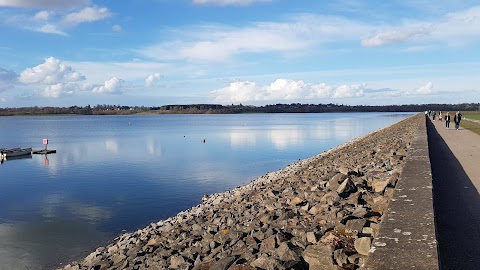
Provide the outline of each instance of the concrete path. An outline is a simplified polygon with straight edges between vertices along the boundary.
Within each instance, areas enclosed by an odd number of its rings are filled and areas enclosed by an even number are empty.
[[[434,202],[440,269],[480,269],[480,197],[479,193],[480,187],[480,136],[461,127],[455,131],[454,123],[450,123],[450,129],[446,129],[445,122],[427,120],[427,125],[429,148],[432,170]]]

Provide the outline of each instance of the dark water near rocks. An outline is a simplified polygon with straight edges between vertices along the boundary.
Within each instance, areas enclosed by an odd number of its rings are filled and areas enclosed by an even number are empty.
[[[49,138],[49,149],[56,149],[57,153],[46,156],[34,155],[29,159],[7,160],[0,165],[0,269],[35,269],[54,268],[65,262],[83,257],[95,247],[106,243],[124,230],[131,231],[158,220],[167,218],[200,202],[201,195],[221,192],[246,183],[257,177],[282,168],[298,160],[310,157],[357,137],[399,121],[412,114],[396,113],[330,113],[326,114],[259,114],[237,115],[171,115],[0,117],[0,148],[27,147],[42,149],[42,138]]]

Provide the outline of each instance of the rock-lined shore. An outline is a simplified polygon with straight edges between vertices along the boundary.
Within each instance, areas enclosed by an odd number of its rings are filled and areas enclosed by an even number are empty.
[[[400,175],[409,147],[425,115],[418,114],[393,125],[277,171],[258,178],[247,185],[222,193],[204,196],[202,203],[169,219],[153,223],[146,228],[119,236],[108,246],[98,248],[82,261],[69,264],[62,269],[231,269],[359,269],[366,260],[373,240],[379,231],[381,221]]]

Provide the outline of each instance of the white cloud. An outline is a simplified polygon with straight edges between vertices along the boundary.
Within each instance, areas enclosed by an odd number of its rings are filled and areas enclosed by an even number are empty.
[[[433,41],[445,43],[450,45],[465,44],[469,42],[473,39],[478,39],[480,35],[480,6],[475,6],[471,8],[463,11],[446,14],[444,17],[434,21],[419,21],[417,22],[405,21],[403,25],[394,27],[395,26],[386,27],[372,36],[361,40],[361,44],[366,47],[381,46],[389,44],[411,41],[421,41],[426,42]]]
[[[417,38],[421,38],[429,34],[431,30],[424,26],[419,26],[417,27],[405,28],[397,30],[391,30],[378,33],[372,37],[365,39],[361,40],[362,46],[369,47],[380,46],[393,43],[397,43]]]
[[[105,81],[104,85],[93,88],[92,92],[95,93],[117,94],[121,94],[124,81],[116,77],[113,77],[106,81]]]
[[[10,70],[6,70],[6,69],[0,67],[0,92],[13,88],[16,83],[16,82],[18,75],[14,72]]]
[[[244,81],[230,82],[230,86],[220,89],[212,91],[216,102],[227,103],[233,103],[253,101],[280,101],[291,100],[289,101],[299,100],[325,98],[345,98],[360,97],[364,96],[364,91],[366,84],[350,85],[342,85],[337,87],[328,85],[323,83],[317,84],[312,84],[299,80],[278,79],[269,85],[262,86],[258,85],[254,82]]]
[[[49,19],[50,15],[51,14],[47,11],[39,11],[41,12],[37,12],[34,16],[35,21],[36,20],[45,21]]]
[[[66,96],[71,96],[74,94],[74,90],[72,89],[67,89],[67,85],[62,83],[60,83],[53,85],[49,85],[47,86],[42,94],[43,96],[51,98],[58,98]]]
[[[414,92],[416,94],[424,95],[431,94],[433,89],[433,84],[432,82],[428,82],[427,84],[421,87],[417,88]]]
[[[32,68],[28,68],[21,73],[18,80],[22,83],[27,84],[36,84],[40,83],[48,85],[53,85],[64,82],[76,82],[81,81],[86,79],[82,74],[75,70],[70,66],[65,64],[59,60],[53,57],[48,57],[50,58],[46,58],[44,63],[39,65]]]
[[[2,97],[1,99],[0,97],[0,102],[3,102],[1,103],[6,102],[6,99]]]
[[[111,16],[111,12],[105,7],[89,6],[85,7],[79,7],[75,9],[68,9],[59,11],[43,10],[32,15],[27,11],[19,11],[15,14],[10,15],[5,19],[5,23],[13,26],[32,31],[51,34],[67,35],[65,31],[82,23],[91,23],[102,20]]]
[[[32,68],[29,68],[23,71],[18,78],[18,80],[21,84],[46,86],[42,93],[43,97],[56,98],[71,96],[78,91],[84,91],[91,87],[89,83],[83,82],[86,78],[79,72],[73,69],[72,67],[53,57],[45,58],[45,62]]]
[[[474,39],[479,39],[480,35],[480,6],[476,6],[461,12],[449,13],[443,20],[436,24],[432,32],[432,36],[437,39],[445,42],[450,45],[454,45],[458,44],[467,43]]]
[[[119,25],[113,25],[112,28],[113,31],[117,32],[121,32],[122,31],[122,27]]]
[[[91,22],[102,20],[110,16],[111,16],[111,14],[107,8],[103,7],[97,7],[93,6],[95,7],[86,7],[79,11],[67,14],[62,20],[61,23],[70,26],[74,26],[80,24],[80,23]]]
[[[358,84],[354,85],[342,85],[336,88],[332,96],[330,97],[335,98],[345,98],[360,97],[364,96],[364,90],[366,86],[366,84]]]
[[[45,24],[36,29],[34,29],[34,31],[39,32],[50,34],[55,34],[62,35],[66,36],[67,34],[64,32],[58,29],[56,25],[49,24]]]
[[[156,81],[160,80],[163,76],[162,75],[158,73],[155,73],[150,75],[146,78],[145,83],[146,87],[152,87]]]
[[[250,5],[256,2],[270,2],[273,0],[193,0],[191,1],[195,4],[203,5],[206,4],[219,5],[223,6],[230,5],[244,5],[242,6]]]
[[[88,4],[91,0],[0,0],[0,6],[8,7],[29,8],[38,8],[59,9],[70,9],[75,7],[82,6]]]
[[[44,90],[42,94],[44,97],[53,98],[61,98],[63,97],[72,96],[78,91],[91,89],[91,85],[88,83],[79,84],[77,83],[67,82],[65,83],[60,83],[52,85],[47,85]]]
[[[257,22],[247,26],[238,28],[214,25],[204,25],[187,29],[178,30],[173,32],[170,41],[156,44],[138,51],[145,56],[160,60],[220,61],[226,61],[239,54],[280,53],[296,53],[311,49],[320,44],[330,42],[337,42],[347,40],[357,40],[371,29],[360,23],[336,17],[328,16],[298,15],[285,22]]]

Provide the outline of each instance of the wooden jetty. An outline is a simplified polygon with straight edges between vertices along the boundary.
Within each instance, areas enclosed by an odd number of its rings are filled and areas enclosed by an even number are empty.
[[[39,150],[34,150],[33,149],[32,154],[47,154],[56,153],[56,150],[46,149],[43,149]]]

